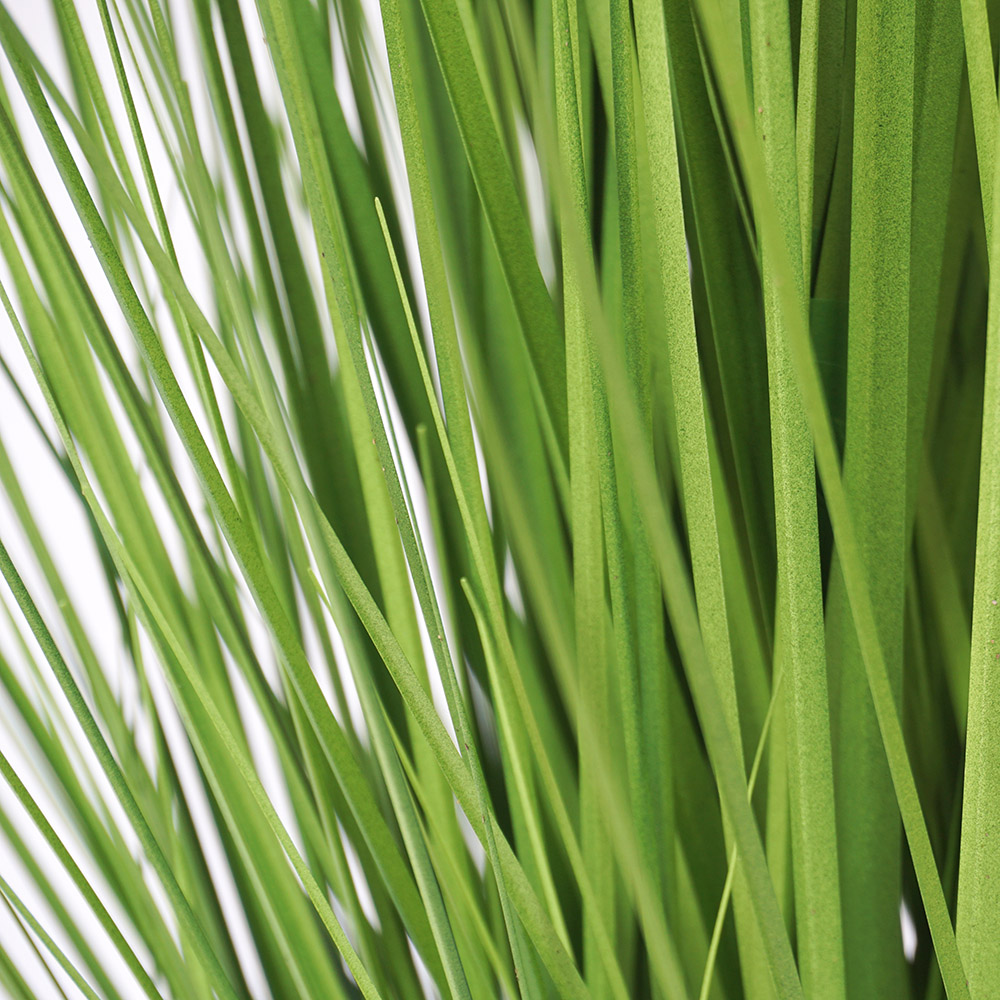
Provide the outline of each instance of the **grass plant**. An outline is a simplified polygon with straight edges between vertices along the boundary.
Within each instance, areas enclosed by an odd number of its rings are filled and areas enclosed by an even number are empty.
[[[990,276],[1000,248],[996,42],[1000,4],[987,0],[0,0],[0,574],[0,997],[120,1000],[642,1000],[994,1000],[1000,996],[1000,283]]]

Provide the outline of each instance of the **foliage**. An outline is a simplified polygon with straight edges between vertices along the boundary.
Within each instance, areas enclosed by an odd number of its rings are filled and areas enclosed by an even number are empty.
[[[0,5],[0,240],[5,426],[0,428],[5,629],[0,644],[1,991],[11,997],[172,998],[640,998],[870,1000],[1000,997],[1000,283],[988,280],[1000,237],[998,110],[992,34],[999,11],[985,0],[254,0],[18,0]],[[35,18],[45,14],[55,44],[38,46]],[[901,911],[916,941],[904,953]]]

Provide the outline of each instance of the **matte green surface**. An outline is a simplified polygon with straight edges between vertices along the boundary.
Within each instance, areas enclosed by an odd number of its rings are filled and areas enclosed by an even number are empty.
[[[0,3],[0,567],[4,580],[0,635],[0,994],[18,998],[252,998],[616,1000],[991,1000],[1000,994],[1000,405],[997,260],[996,5],[980,0],[380,0],[41,0],[38,19],[21,3]],[[916,929],[905,953],[901,907]]]

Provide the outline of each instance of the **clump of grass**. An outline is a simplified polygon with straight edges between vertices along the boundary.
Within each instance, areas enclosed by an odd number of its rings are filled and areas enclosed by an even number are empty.
[[[986,1000],[1000,995],[1000,409],[997,247],[998,108],[990,9],[984,0],[798,0],[53,0],[0,6],[0,299],[3,303],[0,556],[5,622],[0,638],[0,992],[13,998],[399,998]]]

